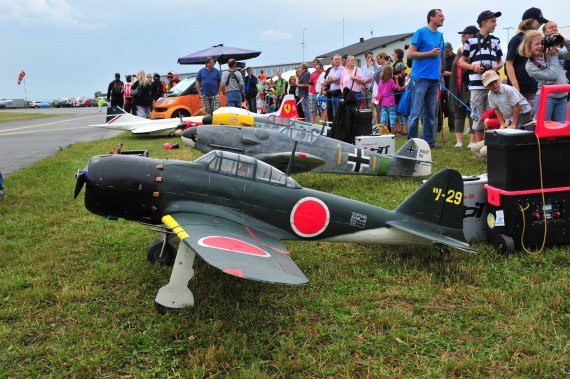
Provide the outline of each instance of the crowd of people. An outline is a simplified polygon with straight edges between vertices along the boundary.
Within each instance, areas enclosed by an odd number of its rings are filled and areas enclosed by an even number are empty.
[[[109,84],[106,98],[110,103],[111,106],[118,106],[122,108],[127,112],[140,117],[149,118],[154,102],[164,95],[164,93],[180,82],[179,74],[169,72],[167,75],[168,84],[161,80],[161,76],[157,73],[151,74],[147,74],[142,70],[135,74],[128,74],[125,78],[125,82],[122,81],[120,72],[115,74],[115,79]]]
[[[207,114],[220,107],[220,94],[225,94],[229,106],[241,107],[243,103],[251,112],[268,113],[278,109],[285,95],[293,94],[298,104],[299,116],[307,121],[333,121],[338,110],[347,98],[355,98],[355,110],[371,109],[374,122],[385,125],[395,134],[414,138],[420,136],[419,127],[421,121],[421,137],[433,148],[437,148],[436,137],[447,117],[449,130],[456,135],[456,148],[463,148],[463,138],[466,127],[470,134],[469,149],[475,145],[479,155],[485,130],[490,128],[483,115],[491,108],[496,116],[499,128],[519,127],[536,117],[540,88],[546,84],[568,84],[569,70],[568,41],[558,33],[557,24],[544,18],[540,9],[533,7],[524,12],[516,33],[509,42],[505,58],[499,38],[493,35],[501,12],[482,11],[476,19],[477,25],[469,25],[459,32],[461,39],[459,48],[454,52],[451,41],[446,42],[438,29],[443,26],[445,19],[442,9],[431,9],[427,15],[427,25],[418,29],[413,35],[404,61],[404,49],[395,49],[390,55],[381,50],[374,58],[374,51],[366,51],[364,64],[358,67],[354,55],[334,55],[327,70],[319,59],[312,60],[313,73],[309,69],[309,64],[304,62],[288,80],[282,79],[282,73],[278,71],[276,81],[261,71],[259,77],[254,76],[252,67],[247,67],[245,77],[236,67],[236,61],[232,58],[228,63],[228,69],[222,73],[215,66],[215,58],[207,58],[205,66],[196,75],[196,86]],[[147,118],[154,101],[179,81],[177,74],[168,74],[169,84],[162,83],[159,74],[147,75],[141,70],[134,78],[128,74],[126,83],[121,83],[119,73],[109,86],[108,97],[113,105],[124,105],[125,109]],[[565,121],[568,99],[564,92],[548,95],[545,120]],[[503,84],[498,72],[504,67],[508,80]]]
[[[477,18],[477,26],[471,25],[460,31],[461,44],[455,53],[449,43],[443,44],[443,39],[437,31],[445,19],[441,10],[435,9],[428,13],[427,32],[424,27],[415,32],[407,58],[413,58],[410,84],[412,103],[410,118],[410,129],[412,129],[412,114],[422,116],[422,137],[433,147],[437,147],[432,137],[437,129],[432,126],[438,119],[434,115],[437,103],[431,100],[435,98],[434,94],[425,95],[414,87],[427,81],[434,88],[441,87],[439,107],[447,117],[450,131],[455,133],[457,149],[463,147],[463,136],[466,118],[469,122],[470,141],[467,146],[478,157],[486,158],[484,131],[489,129],[508,128],[522,128],[531,121],[536,120],[542,85],[567,84],[570,78],[569,41],[559,34],[556,22],[546,19],[539,8],[532,7],[523,12],[516,34],[509,41],[505,58],[500,39],[493,35],[502,12],[482,11]],[[545,121],[565,122],[568,109],[568,93],[548,94],[544,116]],[[417,69],[430,53],[440,55],[439,48],[444,51],[441,63],[435,61],[430,72],[435,75],[431,78]],[[422,48],[418,47],[424,41],[422,31],[433,39]],[[499,72],[503,67],[508,80],[502,81]],[[415,123],[414,130],[409,136],[416,137]],[[439,72],[443,77],[443,86],[441,79],[436,76]],[[437,40],[441,41],[437,45],[429,44]],[[415,54],[410,51],[418,51],[424,54]],[[420,98],[425,102],[419,105]]]

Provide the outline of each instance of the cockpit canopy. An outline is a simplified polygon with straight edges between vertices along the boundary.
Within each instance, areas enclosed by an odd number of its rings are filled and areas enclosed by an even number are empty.
[[[222,174],[260,182],[292,188],[302,188],[296,181],[271,165],[251,157],[231,152],[214,150],[195,160],[195,163],[199,163],[205,165],[208,170]]]

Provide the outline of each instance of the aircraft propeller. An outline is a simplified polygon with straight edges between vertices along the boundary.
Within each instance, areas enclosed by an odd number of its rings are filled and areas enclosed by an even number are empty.
[[[85,169],[79,169],[76,174],[76,182],[74,194],[74,198],[75,200],[81,191],[86,181],[87,177],[87,170]]]

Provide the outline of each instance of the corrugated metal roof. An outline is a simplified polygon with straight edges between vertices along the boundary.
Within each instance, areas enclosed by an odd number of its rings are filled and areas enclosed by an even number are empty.
[[[411,33],[407,33],[387,36],[371,38],[339,49],[318,55],[319,58],[330,58],[336,54],[345,55],[357,55],[365,53],[367,51],[373,51],[377,49],[386,47],[387,45],[398,41],[402,41],[407,38],[412,36],[413,32]]]

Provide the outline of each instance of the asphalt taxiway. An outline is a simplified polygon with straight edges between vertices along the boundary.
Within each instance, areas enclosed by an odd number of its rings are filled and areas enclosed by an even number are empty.
[[[60,108],[0,110],[0,112],[27,112],[51,114],[54,116],[22,121],[0,122],[0,171],[3,175],[7,175],[55,153],[61,149],[74,143],[104,139],[117,135],[120,131],[92,127],[88,125],[105,122],[106,108],[99,112],[97,107],[92,108]]]

